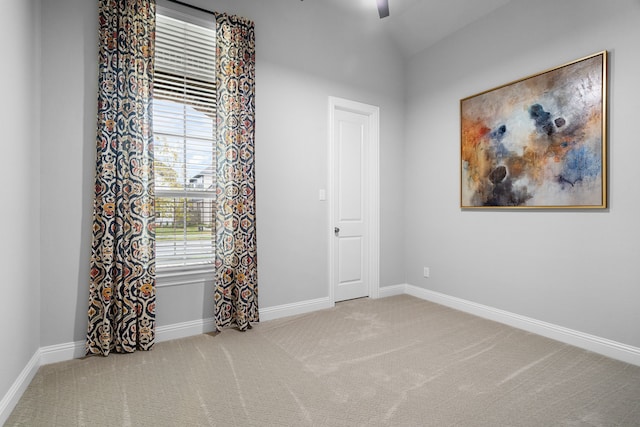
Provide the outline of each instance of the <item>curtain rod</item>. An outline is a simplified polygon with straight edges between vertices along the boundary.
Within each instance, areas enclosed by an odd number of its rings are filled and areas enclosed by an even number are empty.
[[[167,0],[168,2],[173,3],[190,8],[197,10],[201,12],[206,13],[211,15],[215,15],[215,12],[196,6],[189,4],[179,0]]]

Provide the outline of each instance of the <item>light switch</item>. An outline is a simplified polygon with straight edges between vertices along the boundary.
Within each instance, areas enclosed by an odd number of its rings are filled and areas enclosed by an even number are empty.
[[[326,190],[324,189],[320,189],[319,192],[319,200],[322,201],[326,201]]]

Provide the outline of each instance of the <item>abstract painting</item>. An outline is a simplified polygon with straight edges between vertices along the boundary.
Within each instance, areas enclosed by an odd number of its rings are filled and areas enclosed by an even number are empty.
[[[606,76],[607,52],[604,51],[540,73],[460,100],[461,120],[461,208],[607,208],[606,177]]]

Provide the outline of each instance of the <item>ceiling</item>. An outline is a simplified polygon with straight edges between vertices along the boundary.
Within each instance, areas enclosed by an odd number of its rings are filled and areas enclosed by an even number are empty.
[[[409,57],[431,46],[442,39],[508,3],[511,0],[389,0],[390,16],[379,21],[379,23],[395,42],[403,52],[404,56]],[[343,9],[353,12],[358,9],[369,19],[378,18],[376,6],[376,0],[333,0],[334,4]]]

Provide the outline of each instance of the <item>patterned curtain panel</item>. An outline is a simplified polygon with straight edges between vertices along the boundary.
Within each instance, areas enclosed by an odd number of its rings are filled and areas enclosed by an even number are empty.
[[[90,294],[86,353],[107,355],[112,351],[124,353],[150,349],[153,345],[155,332],[155,255],[153,161],[151,114],[151,91],[153,75],[155,26],[155,0],[99,0],[99,78],[96,171],[90,275]]]
[[[255,206],[254,151],[255,99],[255,46],[253,22],[236,16],[216,14],[217,71],[217,146],[216,237],[215,314],[217,330],[221,330],[224,326],[235,325],[241,330],[251,328],[250,322],[257,322],[259,318],[258,311]]]

